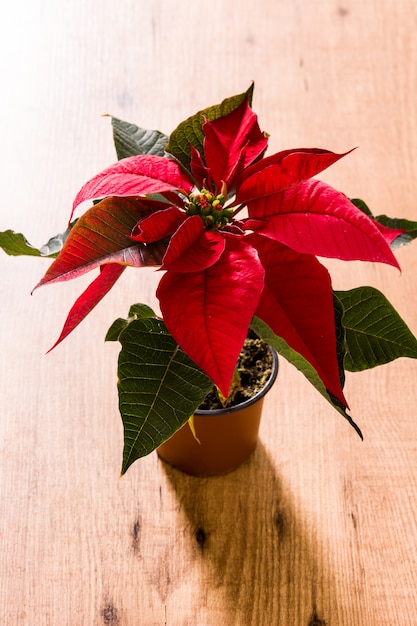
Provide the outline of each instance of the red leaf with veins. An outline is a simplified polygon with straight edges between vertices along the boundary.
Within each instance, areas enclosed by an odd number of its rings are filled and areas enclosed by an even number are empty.
[[[164,321],[168,329],[180,346],[201,369],[207,374],[220,389],[224,396],[228,395],[232,375],[251,320],[262,292],[264,272],[255,249],[245,243],[243,239],[227,235],[225,249],[218,262],[202,272],[193,272],[186,275],[182,273],[168,272],[162,277],[157,292]]]
[[[113,286],[127,266],[115,264],[101,266],[99,276],[93,281],[76,301],[70,311],[68,315],[60,335],[58,339],[48,352],[55,348],[60,342],[70,334],[101,300]]]
[[[178,229],[171,239],[164,257],[162,269],[167,269],[174,272],[181,272],[183,273],[199,271],[206,269],[218,261],[225,248],[225,240],[224,236],[217,232],[206,230],[202,221],[201,217],[197,215],[187,218],[184,222]]]
[[[387,263],[400,268],[386,240],[372,219],[354,206],[346,196],[321,181],[310,180],[261,201],[266,208],[266,213],[273,216],[265,220],[249,219],[245,221],[245,228],[253,230],[282,243],[299,252],[318,256],[336,258],[344,260],[357,260]],[[250,215],[257,215],[257,200],[249,205]]]
[[[138,267],[158,265],[160,260],[154,257],[151,248],[142,244],[133,244],[130,235],[133,228],[140,218],[149,213],[149,208],[141,206],[140,202],[131,198],[115,198],[109,197],[89,209],[76,223],[72,229],[60,253],[49,268],[43,278],[35,288],[48,283],[69,280],[85,273],[98,266],[110,263],[116,263]]]
[[[241,159],[241,170],[250,164],[266,150],[268,140],[258,125],[257,116],[251,109],[246,99],[238,108],[227,115],[219,118],[212,122],[206,121],[203,126],[203,131],[205,135],[204,144],[204,154],[208,168],[219,192],[223,180],[229,186],[233,186],[232,176],[235,179],[235,167]]]
[[[160,211],[157,211],[146,217],[140,220],[133,230],[131,237],[133,240],[145,243],[154,242],[173,234],[186,218],[185,213],[176,207],[168,207]]]
[[[257,249],[263,266],[265,270],[264,289],[255,315],[262,319],[277,335],[285,340],[289,346],[303,356],[316,370],[328,390],[347,406],[340,382],[336,346],[336,335],[331,280],[327,269],[313,256],[298,253],[279,243],[255,234],[248,236],[247,240]]]
[[[74,201],[71,218],[76,207],[82,202],[86,200],[98,199],[107,196],[131,197],[172,191],[178,189],[182,189],[188,192],[191,191],[193,185],[177,163],[167,158],[154,155],[140,155],[122,159],[104,170],[86,183],[78,193]]]
[[[245,170],[242,182],[237,189],[235,204],[244,204],[252,202],[250,216],[255,217],[266,217],[274,214],[273,207],[274,196],[285,189],[311,178],[351,152],[337,154],[330,151],[318,149],[299,149],[297,150],[286,150],[263,159]]]

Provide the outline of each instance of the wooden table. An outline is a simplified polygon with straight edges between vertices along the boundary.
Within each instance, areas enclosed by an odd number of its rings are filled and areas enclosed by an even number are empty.
[[[278,382],[266,402],[259,447],[249,462],[228,477],[193,479],[163,465],[154,454],[138,462],[120,479],[122,427],[117,408],[116,375],[117,345],[103,343],[105,332],[115,317],[124,316],[133,301],[154,303],[154,271],[129,271],[102,304],[58,349],[45,356],[58,334],[69,308],[91,277],[30,292],[49,264],[47,259],[10,258],[1,253],[0,449],[1,453],[1,510],[0,623],[9,626],[82,626],[116,624],[127,626],[412,626],[417,624],[416,494],[417,478],[417,362],[403,359],[368,373],[348,375],[346,390],[353,415],[364,432],[364,443],[289,363],[282,361]],[[286,148],[318,146],[341,152],[359,145],[359,149],[322,174],[322,178],[351,196],[366,198],[373,211],[417,220],[417,3],[413,0],[317,0],[220,0],[204,1],[144,0],[25,0],[3,6],[1,46],[2,201],[0,231],[12,227],[38,246],[65,227],[73,197],[85,180],[115,160],[108,114],[169,133],[184,117],[255,84],[254,106],[262,127],[271,134],[270,153]],[[383,290],[413,331],[417,333],[416,244],[397,253],[403,271],[361,263],[329,263],[337,289],[370,284]]]

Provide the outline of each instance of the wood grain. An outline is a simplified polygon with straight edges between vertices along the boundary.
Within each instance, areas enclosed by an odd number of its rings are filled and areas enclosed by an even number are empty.
[[[118,624],[125,626],[414,626],[417,622],[416,492],[417,482],[417,362],[402,360],[367,373],[348,376],[346,390],[354,417],[364,431],[364,443],[291,366],[282,361],[278,382],[266,401],[260,444],[250,461],[228,477],[193,479],[169,468],[152,455],[135,464],[120,480],[122,430],[117,408],[116,373],[117,346],[102,343],[107,327],[136,300],[156,305],[153,293],[157,278],[152,271],[129,271],[108,297],[66,341],[48,356],[69,308],[88,280],[43,288],[31,298],[29,293],[49,264],[46,260],[11,258],[0,255],[1,279],[0,421],[1,509],[0,623],[9,626],[60,626]],[[190,1],[160,0],[25,0],[3,7],[0,63],[2,83],[2,201],[0,228],[22,231],[37,246],[65,227],[73,197],[86,179],[115,160],[107,114],[169,133],[182,119],[201,108],[244,90],[255,80],[255,106],[262,127],[271,134],[270,150],[314,145],[338,151],[360,147],[321,176],[350,196],[364,197],[375,212],[417,219],[416,183],[417,177],[417,4],[412,0],[333,1],[235,0]],[[382,289],[417,333],[416,246],[397,252],[403,271],[366,264],[329,263],[338,290],[369,283]]]

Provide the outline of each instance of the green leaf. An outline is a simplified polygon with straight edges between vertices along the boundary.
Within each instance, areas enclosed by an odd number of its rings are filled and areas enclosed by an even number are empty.
[[[122,475],[134,461],[150,453],[175,433],[190,417],[198,407],[212,387],[212,382],[189,358],[179,347],[167,330],[162,320],[147,317],[132,320],[120,334],[119,339],[122,345],[118,363],[118,378],[119,406],[124,426],[124,445],[122,471]]]
[[[105,341],[118,341],[120,335],[123,330],[127,327],[131,320],[122,318],[117,318],[110,326],[105,337]]]
[[[71,229],[75,222],[74,221],[65,232],[54,236],[44,245],[38,248],[29,243],[23,234],[15,232],[11,230],[0,232],[0,246],[8,255],[15,256],[26,255],[26,256],[49,257],[56,257],[59,252],[62,248],[65,241]]]
[[[343,389],[345,382],[345,372],[344,368],[345,348],[345,332],[342,321],[344,312],[343,306],[340,301],[337,297],[333,291],[333,297],[335,318],[336,338],[336,342],[337,356],[339,368],[339,376],[342,388]]]
[[[395,250],[404,245],[408,244],[413,240],[417,238],[417,222],[399,218],[391,218],[385,215],[381,215],[374,218],[385,227],[406,231],[398,236],[390,245],[391,249]]]
[[[385,215],[373,216],[369,208],[363,200],[355,198],[350,200],[354,205],[367,215],[384,226],[393,229],[402,230],[406,231],[393,240],[390,245],[391,249],[395,250],[404,245],[408,244],[413,240],[417,238],[417,222],[399,218],[392,218]]]
[[[344,313],[342,322],[345,330],[345,343],[346,351],[344,365],[347,371],[360,371],[384,364],[401,357],[417,358],[417,340],[396,311],[383,294],[373,287],[360,287],[347,291],[339,291],[335,292],[344,309]]]
[[[11,230],[0,232],[0,246],[8,255],[15,256],[23,255],[36,256],[41,256],[40,249],[34,247],[27,241],[23,234],[15,232]]]
[[[131,306],[128,313],[129,319],[136,319],[155,318],[156,314],[151,307],[145,304],[140,303],[136,303]]]
[[[168,141],[168,136],[157,130],[151,130],[142,128],[130,123],[111,116],[111,120],[113,131],[113,137],[118,159],[144,154],[164,156],[165,152],[165,147]]]
[[[251,327],[257,335],[272,347],[282,356],[302,373],[316,389],[350,424],[363,439],[362,434],[359,428],[346,411],[345,407],[327,390],[316,370],[305,358],[290,347],[285,340],[274,334],[270,327],[257,317],[252,318]]]
[[[350,201],[359,209],[369,217],[373,218],[375,219],[371,211],[368,206],[362,199],[356,198],[350,198]]]
[[[147,305],[138,303],[133,305],[130,307],[127,319],[119,318],[114,321],[106,334],[105,341],[115,341],[119,340],[120,333],[129,325],[129,323],[135,319],[143,319],[156,317],[155,312]]]
[[[171,134],[169,138],[169,143],[164,149],[173,156],[189,170],[190,168],[190,143],[202,154],[204,153],[203,146],[204,135],[202,129],[205,119],[213,121],[236,110],[247,97],[251,105],[254,87],[253,83],[246,92],[223,100],[220,104],[211,106],[200,111],[179,124],[179,125]]]

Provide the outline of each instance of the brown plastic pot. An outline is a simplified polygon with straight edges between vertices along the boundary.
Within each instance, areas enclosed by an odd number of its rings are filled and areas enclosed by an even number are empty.
[[[160,458],[188,475],[203,477],[226,474],[236,469],[250,456],[256,447],[264,398],[272,386],[278,374],[278,358],[276,352],[271,350],[273,357],[273,365],[271,375],[263,389],[254,396],[243,403],[233,407],[215,410],[197,410],[194,416],[195,431],[200,443],[194,437],[188,422],[181,428],[168,440],[156,450]]]

